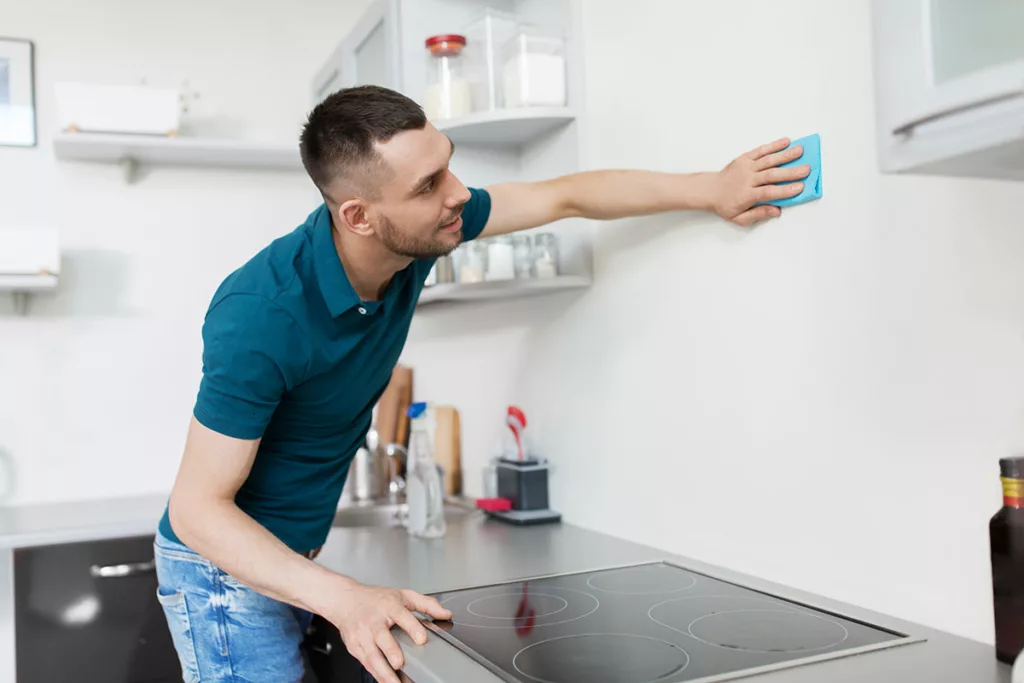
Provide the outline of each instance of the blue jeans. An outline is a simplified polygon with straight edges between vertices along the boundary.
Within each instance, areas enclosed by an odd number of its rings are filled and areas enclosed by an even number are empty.
[[[304,677],[304,663],[300,647],[314,615],[308,612],[265,596],[244,585],[189,548],[170,540],[158,533],[155,538],[154,551],[158,585],[157,598],[164,611],[186,683],[299,683]],[[374,679],[363,671],[363,683],[373,683]]]

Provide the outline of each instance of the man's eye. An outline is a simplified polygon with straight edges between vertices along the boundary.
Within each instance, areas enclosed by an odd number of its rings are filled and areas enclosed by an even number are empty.
[[[435,181],[431,180],[423,186],[421,190],[421,194],[427,194],[433,190],[435,185]]]

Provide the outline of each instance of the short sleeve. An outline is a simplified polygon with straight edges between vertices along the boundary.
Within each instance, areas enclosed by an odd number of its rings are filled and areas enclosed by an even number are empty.
[[[471,241],[477,239],[483,231],[489,219],[491,208],[491,197],[485,189],[469,188],[471,199],[466,203],[462,214],[463,222],[462,232],[464,241]]]
[[[307,365],[302,334],[295,320],[284,308],[264,297],[250,294],[230,294],[212,306],[205,319],[202,332],[203,344],[203,374],[194,410],[195,419],[210,429],[230,437],[250,440],[262,437],[272,415],[284,394],[300,381]]]

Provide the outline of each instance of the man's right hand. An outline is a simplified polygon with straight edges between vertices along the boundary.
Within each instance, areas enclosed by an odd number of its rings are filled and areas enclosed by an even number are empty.
[[[417,645],[423,645],[427,639],[427,630],[411,611],[416,611],[442,621],[453,615],[435,599],[412,591],[365,585],[351,582],[341,594],[332,595],[332,609],[322,611],[321,615],[337,627],[348,650],[379,683],[400,683],[396,672],[404,667],[404,657],[401,649],[390,628],[395,625],[403,629]]]

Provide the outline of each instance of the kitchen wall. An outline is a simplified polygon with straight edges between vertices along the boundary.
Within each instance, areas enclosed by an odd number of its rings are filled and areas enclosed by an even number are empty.
[[[52,84],[58,80],[175,85],[185,82],[200,95],[189,108],[190,134],[272,140],[295,140],[310,103],[309,87],[313,74],[371,0],[304,0],[298,3],[187,0],[163,6],[112,0],[84,4],[55,0],[33,3],[0,0],[3,34],[35,40],[39,143],[37,149],[0,149],[0,226],[58,227],[65,251],[60,296],[35,299],[30,317],[15,317],[9,298],[0,297],[0,450],[16,467],[13,489],[0,473],[0,505],[168,492],[175,473],[201,372],[201,321],[211,294],[223,278],[271,240],[295,228],[321,200],[304,174],[257,171],[155,168],[136,185],[124,185],[118,167],[55,161],[49,137],[56,128]],[[544,317],[516,304],[496,308],[435,310],[417,320],[403,362],[414,365],[417,397],[458,405],[462,413],[469,487],[480,491],[480,469],[502,433],[503,409],[514,389],[526,327]],[[461,149],[454,167],[469,183],[481,185],[507,178],[481,174],[480,153]]]
[[[55,161],[50,140],[56,121],[51,85],[63,79],[179,86],[183,81],[200,94],[189,114],[193,133],[268,140],[295,140],[308,107],[311,75],[366,5],[368,1],[304,0],[294,3],[186,0],[172,3],[140,3],[127,0],[25,2],[0,0],[3,34],[35,40],[40,145],[35,149],[0,148],[0,226],[58,227],[66,251],[61,294],[53,300],[37,298],[29,318],[14,317],[8,299],[0,296],[0,448],[10,455],[18,471],[13,503],[168,492],[175,472],[200,373],[200,327],[208,300],[223,277],[275,237],[291,231],[320,200],[304,173],[153,168],[137,185],[124,185],[118,167]]]
[[[519,399],[533,412],[535,433],[557,466],[552,500],[574,522],[991,642],[987,520],[1001,505],[997,460],[1024,447],[1024,235],[1018,210],[1024,184],[882,175],[876,170],[869,3],[862,0],[721,0],[710,2],[588,0],[584,3],[589,136],[586,144],[593,166],[689,171],[719,168],[740,153],[782,135],[822,134],[824,198],[749,232],[698,214],[605,223],[597,232],[595,287],[586,296],[529,335]]]

